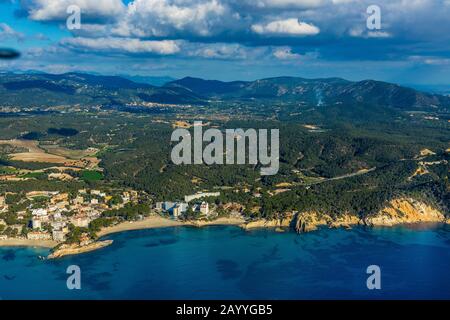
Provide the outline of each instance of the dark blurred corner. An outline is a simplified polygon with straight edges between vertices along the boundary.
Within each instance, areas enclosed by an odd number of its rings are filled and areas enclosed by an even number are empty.
[[[20,55],[21,54],[17,51],[12,49],[0,48],[0,59],[11,59],[18,58]]]

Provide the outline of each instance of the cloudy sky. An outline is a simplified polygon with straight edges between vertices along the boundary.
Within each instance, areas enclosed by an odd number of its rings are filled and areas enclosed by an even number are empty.
[[[120,74],[181,77],[190,76],[225,80],[252,79],[284,75],[308,77],[342,77],[354,80],[375,79],[407,84],[450,84],[450,0],[193,0],[0,0],[0,47],[18,48],[22,53],[22,59],[0,63],[0,70],[37,70],[55,73],[74,71],[95,72],[105,74]],[[377,5],[381,11],[381,30],[370,30],[367,26],[369,5]],[[68,7],[77,5],[81,11],[81,29],[67,29]]]

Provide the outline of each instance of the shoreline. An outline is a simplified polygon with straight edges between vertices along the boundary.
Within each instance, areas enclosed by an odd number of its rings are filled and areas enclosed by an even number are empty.
[[[123,222],[114,226],[104,228],[97,234],[98,239],[86,248],[81,247],[70,249],[75,253],[65,254],[61,256],[70,255],[74,255],[97,250],[106,247],[100,244],[108,240],[102,239],[103,237],[114,234],[130,231],[147,230],[161,228],[184,227],[194,227],[199,228],[211,226],[235,226],[240,228],[245,231],[257,229],[273,229],[276,233],[278,229],[283,228],[283,232],[290,226],[281,224],[278,220],[265,220],[247,221],[242,217],[221,217],[211,221],[202,220],[196,221],[181,221],[169,219],[158,215],[153,215],[141,221],[129,222]],[[29,247],[53,249],[61,243],[51,240],[37,240],[19,239],[11,238],[13,239],[0,240],[0,248]],[[412,229],[420,230],[429,226],[433,226],[449,224],[450,221],[418,221],[416,222],[407,222],[390,225],[375,225],[369,226],[375,228],[391,228],[397,226],[407,226]],[[348,226],[349,227],[362,224],[356,223]],[[328,228],[334,228],[330,224]],[[345,227],[343,225],[334,227]],[[323,226],[327,225],[317,224]]]
[[[13,239],[0,240],[0,247],[33,247],[46,248],[51,249],[57,246],[59,244],[55,241],[51,240],[35,240],[21,239],[11,238]]]
[[[141,221],[129,222],[123,222],[114,226],[104,228],[97,233],[98,238],[104,237],[104,236],[117,233],[128,231],[143,230],[147,229],[160,228],[164,228],[182,226],[187,225],[183,222],[169,219],[159,216],[151,216]]]
[[[245,218],[229,217],[223,217],[210,221],[199,220],[199,221],[185,221],[174,220],[162,217],[158,215],[154,215],[147,218],[141,221],[131,222],[124,222],[114,226],[104,228],[99,232],[97,234],[98,238],[100,238],[112,234],[130,231],[142,230],[159,228],[182,227],[190,226],[193,227],[218,226],[238,226],[242,227],[246,222]]]

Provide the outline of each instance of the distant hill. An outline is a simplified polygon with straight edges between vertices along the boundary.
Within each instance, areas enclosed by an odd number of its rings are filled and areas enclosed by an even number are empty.
[[[2,73],[0,77],[0,105],[8,105],[20,107],[82,104],[89,105],[117,105],[131,103],[154,102],[166,104],[206,104],[212,100],[248,103],[260,102],[292,103],[310,106],[354,106],[369,105],[388,109],[417,111],[422,110],[450,110],[450,97],[423,92],[389,83],[370,80],[354,82],[338,78],[310,79],[291,77],[281,77],[250,81],[242,81],[226,82],[188,77],[170,82],[161,87],[134,81],[118,76],[107,76],[78,73],[69,73],[58,75],[39,73],[24,74]]]
[[[40,73],[22,74],[5,73],[0,75],[0,104],[21,107],[67,105],[75,104],[96,105],[121,104],[132,102],[156,102],[173,104],[190,103],[194,104],[202,102],[202,99],[195,94],[183,88],[162,88],[143,83],[139,83],[117,76],[106,76],[77,73],[69,73],[58,75]]]
[[[445,108],[450,109],[450,98],[441,95],[425,93],[412,89],[389,83],[371,80],[353,82],[338,78],[316,79],[309,79],[290,77],[279,77],[247,82],[224,82],[198,79],[194,78],[186,78],[168,83],[165,88],[181,87],[201,96],[211,99],[232,100],[259,100],[257,99],[291,102],[297,101],[312,105],[321,105],[341,103],[351,104],[356,103],[376,105],[405,110]]]
[[[143,83],[161,87],[170,82],[172,82],[176,80],[176,79],[171,77],[165,76],[158,77],[156,76],[142,76],[136,75],[132,76],[123,74],[125,75],[119,75],[119,76],[138,83]]]

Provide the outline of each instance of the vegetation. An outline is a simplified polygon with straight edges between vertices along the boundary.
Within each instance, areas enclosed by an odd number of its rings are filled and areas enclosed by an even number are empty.
[[[81,176],[84,181],[99,181],[103,179],[103,176],[99,171],[83,170]]]
[[[87,186],[116,189],[130,188],[146,191],[154,201],[182,200],[185,195],[204,190],[216,190],[222,192],[216,204],[235,202],[244,205],[244,214],[250,217],[273,217],[289,210],[303,211],[312,209],[336,215],[346,211],[362,216],[375,211],[391,198],[406,195],[425,199],[442,208],[444,212],[450,212],[449,179],[449,146],[450,126],[447,106],[411,113],[404,105],[397,107],[401,100],[389,100],[389,106],[379,102],[380,97],[366,96],[359,102],[347,98],[322,106],[316,104],[312,95],[299,102],[298,98],[279,101],[269,101],[262,97],[258,99],[244,99],[239,92],[234,92],[232,97],[225,94],[223,85],[219,83],[218,92],[225,100],[212,102],[205,106],[161,108],[155,111],[117,107],[121,103],[113,103],[104,96],[100,98],[103,109],[89,109],[79,112],[60,113],[6,116],[0,118],[0,135],[1,139],[30,138],[72,149],[83,150],[90,147],[98,148],[103,173],[94,170],[68,171],[76,179],[72,181],[48,181],[45,174],[32,172],[23,176],[35,179],[24,181],[0,181],[0,193],[14,192],[18,195],[8,195],[6,201],[11,204],[10,213],[23,209],[23,204],[17,205],[26,192],[37,190],[60,191],[72,193]],[[190,122],[200,118],[217,128],[276,128],[280,129],[280,171],[276,176],[260,177],[259,166],[240,165],[212,166],[200,165],[177,166],[172,164],[170,157],[172,146],[170,142],[174,121],[182,119]],[[101,219],[92,223],[88,231],[94,233],[103,225],[125,220],[135,220],[148,214],[148,203],[135,206],[127,206],[123,209],[106,211]],[[44,169],[54,166],[53,164],[12,161],[5,154],[10,149],[0,149],[0,175],[15,174],[18,169]],[[421,160],[435,164],[427,165],[427,174],[413,176]],[[107,202],[109,206],[120,204],[122,198],[115,196]],[[429,149],[437,154],[419,158],[422,149]],[[130,87],[120,93],[120,100],[131,97],[124,91],[137,89]],[[274,193],[284,183],[289,183],[284,193]],[[73,98],[89,101],[93,102],[93,96]],[[195,218],[196,213],[189,212],[184,216]],[[439,120],[428,121],[424,116],[431,116]],[[356,175],[359,170],[374,170]],[[74,238],[81,231],[73,229]]]

